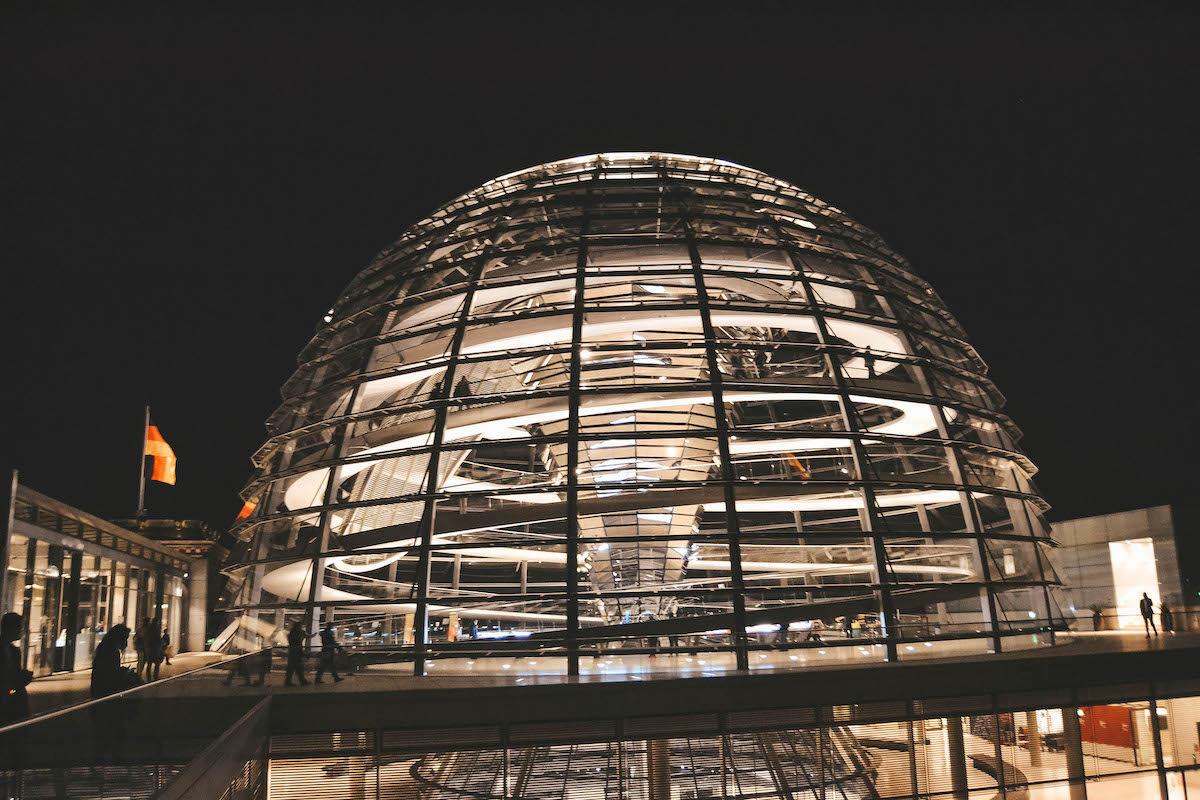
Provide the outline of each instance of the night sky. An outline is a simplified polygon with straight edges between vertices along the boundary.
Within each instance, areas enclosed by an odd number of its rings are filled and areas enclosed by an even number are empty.
[[[560,7],[554,4],[448,4],[445,13],[357,3],[301,11],[294,4],[214,5],[36,10],[36,4],[0,11],[0,178],[3,182],[4,460],[32,487],[103,516],[133,512],[142,406],[147,403],[179,459],[179,485],[150,487],[150,514],[229,523],[284,378],[327,307],[374,254],[435,207],[494,176],[553,159],[607,150],[660,150],[730,159],[795,183],[876,230],[937,288],[991,368],[1057,519],[1194,499],[1196,317],[1200,304],[1194,241],[1198,215],[1197,14],[1181,4],[853,5],[834,12],[780,2],[710,13],[693,3]]]

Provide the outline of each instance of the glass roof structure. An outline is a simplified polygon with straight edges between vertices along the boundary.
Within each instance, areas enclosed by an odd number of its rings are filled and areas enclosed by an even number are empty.
[[[985,365],[932,287],[872,231],[789,183],[726,161],[657,153],[609,153],[556,161],[495,179],[444,205],[379,254],[343,291],[303,350],[255,459],[225,604],[234,619],[218,644],[246,647],[277,640],[296,619],[335,624],[346,643],[426,670],[435,660],[482,657],[492,648],[560,656],[564,672],[578,673],[581,655],[713,651],[745,669],[755,651],[869,646],[885,659],[905,658],[920,643],[951,641],[990,651],[1050,642],[1062,622],[1044,502]]]

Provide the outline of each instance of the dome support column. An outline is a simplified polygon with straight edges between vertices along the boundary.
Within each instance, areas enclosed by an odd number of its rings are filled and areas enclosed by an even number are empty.
[[[731,630],[737,670],[749,670],[746,625],[745,587],[740,546],[741,532],[736,506],[735,478],[729,440],[730,432],[724,398],[722,374],[719,368],[715,334],[702,264],[688,207],[681,192],[679,198],[681,219],[686,233],[687,243],[704,337],[707,364],[713,401],[714,417],[720,460],[720,478],[723,490],[729,555],[733,625]]]
[[[867,474],[872,465],[860,438],[861,428],[842,369],[841,361],[830,349],[831,336],[825,319],[818,306],[817,296],[809,279],[806,267],[795,253],[791,241],[776,224],[774,227],[802,286],[809,304],[824,359],[835,384],[844,425],[850,434],[851,455],[863,497],[863,509],[860,516],[864,537],[870,538],[875,578],[875,592],[884,640],[886,661],[898,661],[898,618],[890,587],[889,564],[882,537],[886,529],[886,523],[880,511]]]
[[[565,561],[566,613],[565,647],[567,654],[567,675],[578,676],[580,671],[578,635],[579,629],[579,536],[578,501],[579,487],[580,409],[582,390],[582,336],[586,305],[586,271],[593,191],[589,182],[584,196],[576,262],[568,386],[567,470],[566,479],[566,557]],[[600,170],[599,165],[591,178],[593,183],[599,179]]]
[[[415,676],[424,676],[426,669],[428,642],[428,614],[432,540],[436,524],[437,505],[442,491],[439,485],[440,463],[449,404],[453,393],[455,374],[466,330],[470,322],[475,291],[492,249],[490,242],[469,269],[468,284],[453,335],[433,420],[432,438],[425,482],[426,498],[418,533],[419,542],[415,586],[416,601],[415,606],[413,671]]]
[[[967,533],[973,534],[975,549],[973,558],[977,573],[983,584],[980,594],[981,614],[990,633],[991,646],[994,652],[1002,652],[1003,641],[998,622],[997,603],[990,568],[990,558],[983,535],[982,517],[967,485],[966,476],[970,471],[958,446],[950,444],[946,446],[947,463],[951,476],[959,488],[959,504],[963,514]],[[926,358],[917,361],[915,373],[923,392],[936,401],[940,400],[937,384]],[[877,283],[861,265],[856,265],[861,281],[874,288],[876,301],[894,319],[900,319]],[[950,432],[950,424],[942,402],[933,402],[934,420],[939,437],[946,442],[954,441]],[[901,322],[896,330],[910,356],[916,359],[916,351],[911,335]]]

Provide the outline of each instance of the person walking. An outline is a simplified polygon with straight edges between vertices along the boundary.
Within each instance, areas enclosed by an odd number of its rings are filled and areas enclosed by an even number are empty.
[[[137,657],[136,672],[139,678],[143,678],[143,673],[146,673],[145,677],[148,678],[148,674],[146,654],[146,637],[150,622],[150,618],[144,618],[134,633],[134,645]]]
[[[0,726],[16,722],[29,716],[29,702],[26,688],[33,678],[33,673],[23,667],[21,653],[15,642],[21,638],[23,618],[19,613],[7,612],[0,619]]]
[[[863,352],[864,365],[869,379],[875,379],[876,377],[875,357],[870,348],[866,348]]]
[[[171,642],[169,630],[163,627],[161,635],[162,654],[165,661],[166,665],[170,666],[171,664],[170,658],[172,654]]]
[[[287,638],[288,647],[287,656],[287,663],[284,686],[293,686],[292,679],[293,675],[297,676],[301,685],[306,686],[308,682],[304,675],[304,643],[308,636],[301,622],[296,622],[288,633]]]
[[[257,678],[256,687],[260,687],[267,685],[268,677],[271,671],[273,655],[273,648],[268,644],[261,649],[257,659]]]
[[[316,676],[314,682],[318,684],[323,683],[322,677],[327,667],[336,683],[342,680],[336,669],[335,658],[337,650],[344,650],[335,640],[332,626],[327,623],[320,633],[321,643],[321,649]]]
[[[145,646],[147,665],[147,680],[158,680],[159,672],[163,657],[162,632],[163,630],[160,617],[156,617],[150,622],[145,639]]]
[[[1147,637],[1149,637],[1151,629],[1155,630],[1153,635],[1158,636],[1158,630],[1153,619],[1154,613],[1153,602],[1145,591],[1139,604],[1141,613],[1143,617]]]

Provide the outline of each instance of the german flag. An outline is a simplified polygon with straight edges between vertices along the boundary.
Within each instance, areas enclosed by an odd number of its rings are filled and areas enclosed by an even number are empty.
[[[153,457],[153,469],[150,479],[172,485],[176,484],[176,469],[177,459],[172,449],[162,436],[157,427],[149,424],[146,429],[145,454]]]
[[[239,520],[247,518],[252,514],[256,507],[258,502],[258,498],[251,498],[245,502],[242,508],[235,519]]]

